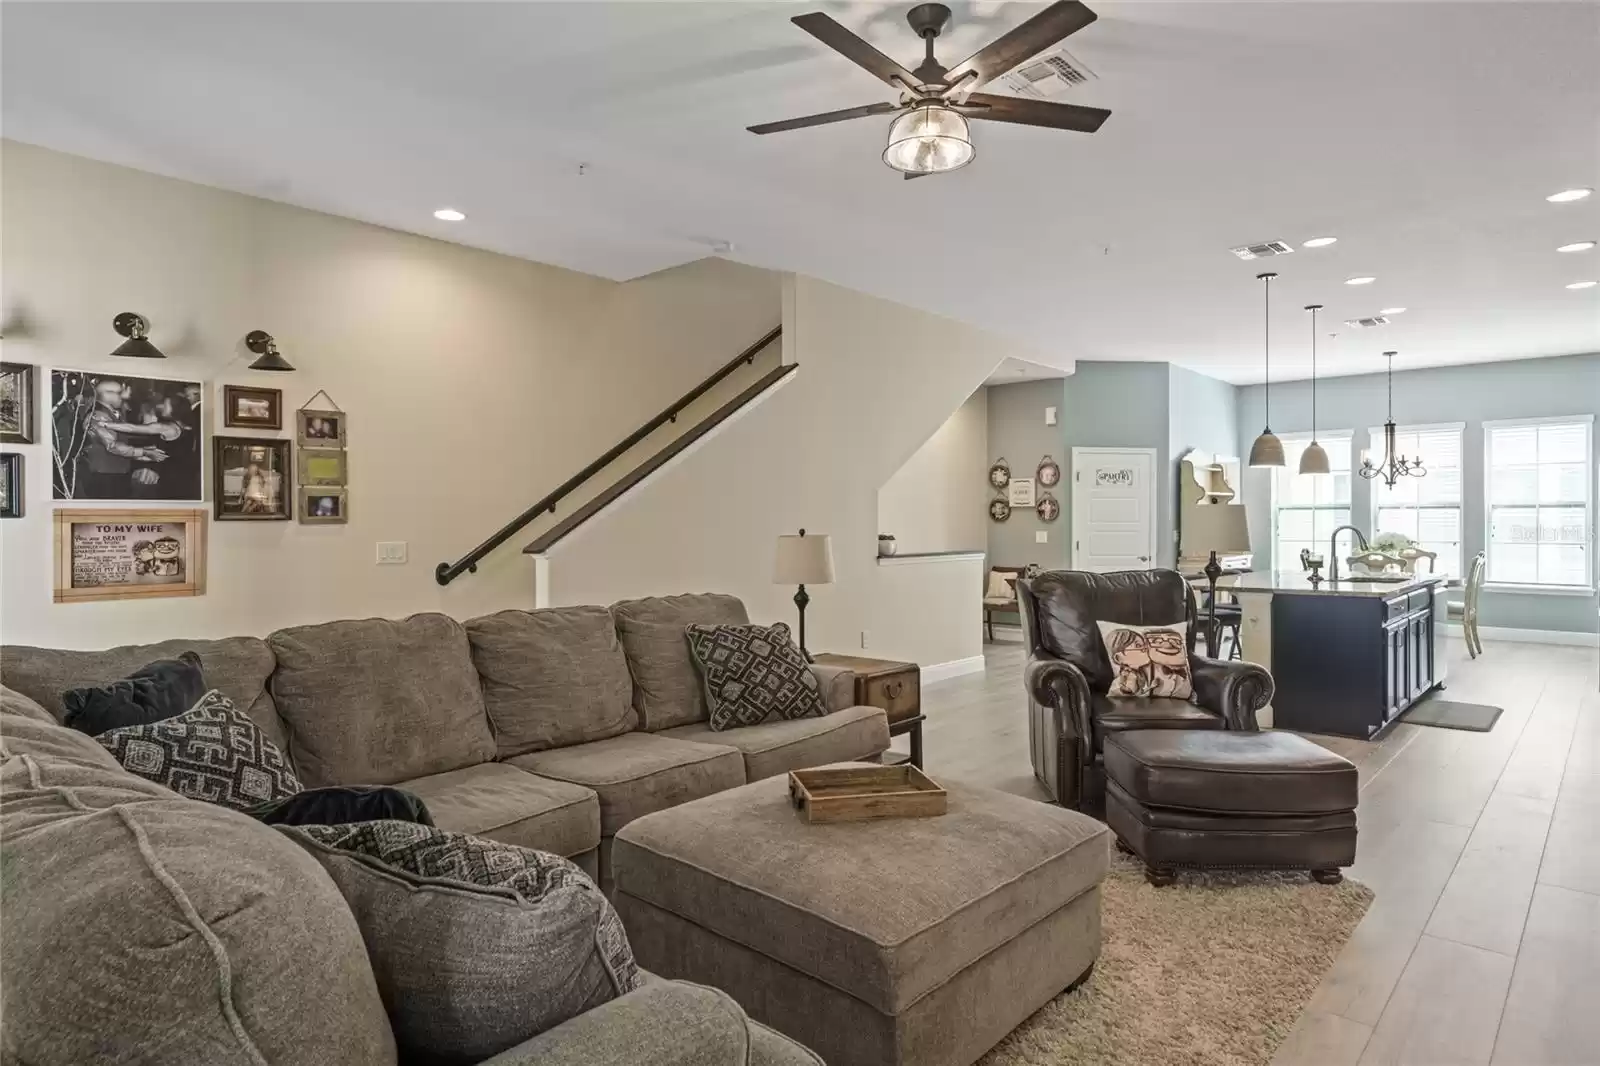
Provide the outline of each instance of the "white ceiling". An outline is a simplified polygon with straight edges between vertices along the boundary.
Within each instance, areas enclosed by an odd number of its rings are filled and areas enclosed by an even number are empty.
[[[1411,309],[1391,327],[1338,338],[1322,364],[1332,374],[1379,369],[1382,348],[1400,349],[1400,368],[1600,350],[1600,289],[1568,291],[1565,282],[1600,277],[1600,253],[1557,255],[1555,245],[1600,237],[1600,199],[1554,206],[1543,197],[1567,186],[1600,186],[1600,4],[1584,2],[1090,2],[1102,17],[1067,43],[1100,78],[1073,98],[1115,112],[1095,136],[977,122],[977,162],[955,174],[906,183],[879,161],[887,121],[874,119],[756,138],[744,125],[884,99],[884,86],[787,22],[797,11],[823,9],[906,63],[918,54],[900,4],[860,3],[27,3],[4,3],[2,131],[24,141],[620,279],[701,257],[726,240],[735,259],[815,275],[982,325],[1026,342],[1042,360],[1170,360],[1235,382],[1260,381],[1261,297],[1255,272],[1277,269],[1274,375],[1304,376],[1308,332],[1300,305],[1326,303],[1326,326],[1394,304]],[[1039,8],[1027,3],[959,4],[939,57],[951,64]],[[1338,245],[1261,262],[1240,262],[1225,251],[1232,244],[1337,234]],[[466,223],[436,223],[430,211],[448,203],[469,213]],[[1357,272],[1379,277],[1363,289],[1340,284]]]

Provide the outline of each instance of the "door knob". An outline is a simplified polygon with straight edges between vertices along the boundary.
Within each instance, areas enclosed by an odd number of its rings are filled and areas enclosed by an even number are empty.
[[[1150,557],[1148,556],[1139,556],[1137,561],[1150,562]]]

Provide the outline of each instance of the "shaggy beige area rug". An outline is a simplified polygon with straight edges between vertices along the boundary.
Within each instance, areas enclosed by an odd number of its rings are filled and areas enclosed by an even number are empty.
[[[1075,992],[1057,998],[1026,1021],[980,1061],[984,1066],[1267,1066],[1374,897],[1370,889],[1349,879],[1336,886],[1317,885],[1304,874],[1184,873],[1174,885],[1157,889],[1145,883],[1141,864],[1116,852],[1111,873],[1103,885],[1103,950],[1091,979]]]

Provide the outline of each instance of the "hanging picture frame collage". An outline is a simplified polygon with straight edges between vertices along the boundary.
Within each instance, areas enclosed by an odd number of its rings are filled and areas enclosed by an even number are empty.
[[[1032,508],[1042,523],[1053,523],[1060,517],[1061,509],[1059,502],[1050,490],[1060,484],[1062,473],[1059,464],[1048,454],[1041,459],[1032,478],[1013,478],[1010,466],[1003,456],[989,468],[988,481],[997,494],[988,504],[989,517],[996,522],[1007,522],[1016,508]]]
[[[348,522],[348,467],[347,463],[348,415],[323,391],[319,390],[306,405],[296,410],[296,432],[299,449],[298,475],[299,519],[302,524],[342,524]],[[326,408],[311,406],[319,397],[327,402]]]

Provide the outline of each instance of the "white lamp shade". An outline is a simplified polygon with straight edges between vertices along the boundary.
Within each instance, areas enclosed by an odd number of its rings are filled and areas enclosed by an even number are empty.
[[[778,538],[773,580],[774,584],[791,585],[832,583],[834,579],[834,567],[831,549],[831,539],[828,535],[807,534],[803,535],[783,535]]]
[[[1252,549],[1246,509],[1243,505],[1225,504],[1197,507],[1184,517],[1184,527],[1182,531],[1182,549],[1185,558],[1203,559],[1215,550],[1219,555],[1248,554]]]

